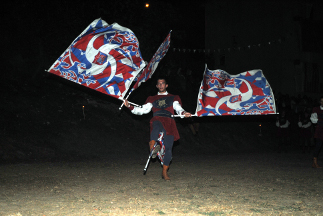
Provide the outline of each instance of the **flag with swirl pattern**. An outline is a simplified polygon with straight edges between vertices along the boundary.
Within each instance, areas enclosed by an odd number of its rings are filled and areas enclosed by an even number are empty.
[[[59,76],[79,84],[103,93],[121,100],[129,89],[131,84],[138,74],[144,68],[145,64],[142,58],[137,38],[131,30],[116,23],[109,25],[103,20],[99,18],[93,21],[71,44],[55,62],[49,69],[48,72]]]
[[[271,87],[263,74],[262,70],[253,70],[244,72],[236,75],[232,75],[222,70],[210,70],[206,67],[199,91],[197,103],[196,114],[198,116],[236,115],[259,115],[274,114],[276,113],[275,100]]]
[[[163,58],[166,54],[169,48],[170,44],[171,30],[163,42],[155,53],[145,69],[138,75],[137,81],[134,85],[131,91],[132,91],[137,88],[141,85],[141,83],[145,82],[149,79],[150,79],[153,74],[155,71],[159,63]]]

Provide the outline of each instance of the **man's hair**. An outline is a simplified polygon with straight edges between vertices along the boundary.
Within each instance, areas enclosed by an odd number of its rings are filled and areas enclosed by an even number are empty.
[[[323,94],[320,98],[320,100],[323,99]]]
[[[156,82],[158,83],[158,80],[164,80],[166,85],[167,83],[167,81],[165,77],[158,77]]]

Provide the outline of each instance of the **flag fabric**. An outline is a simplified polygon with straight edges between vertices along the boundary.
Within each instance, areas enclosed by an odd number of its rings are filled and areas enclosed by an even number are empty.
[[[116,23],[109,25],[103,20],[99,18],[93,21],[71,44],[55,62],[49,69],[48,72],[59,76],[79,84],[103,93],[122,100],[129,88],[132,82],[140,71],[144,68],[145,62],[143,61],[139,47],[139,43],[135,35],[131,30]]]
[[[210,70],[206,67],[199,91],[197,103],[196,114],[198,116],[236,115],[258,115],[275,114],[276,110],[274,96],[270,86],[263,74],[262,70],[253,70],[244,72],[236,75],[232,75],[222,70]]]
[[[169,48],[170,44],[171,30],[163,42],[155,53],[145,69],[136,77],[137,81],[133,87],[131,91],[135,90],[137,88],[141,85],[141,83],[145,82],[149,79],[150,79],[153,74],[155,71],[159,63],[163,58],[166,54]]]
[[[160,150],[157,153],[157,155],[161,163],[162,166],[164,163],[165,150],[164,139],[164,133],[162,132],[160,132],[158,137],[157,142],[158,142],[160,146]]]

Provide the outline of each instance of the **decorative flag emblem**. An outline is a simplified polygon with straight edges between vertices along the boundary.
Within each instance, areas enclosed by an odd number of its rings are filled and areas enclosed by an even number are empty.
[[[93,63],[100,65],[104,65],[102,64],[106,63],[108,55],[107,57],[107,54],[103,53],[100,51],[99,52],[95,57]]]
[[[206,66],[204,74],[204,77],[199,90],[196,112],[197,116],[233,115],[256,115],[275,114],[276,112],[275,102],[271,87],[264,76],[261,70],[254,70],[241,73],[237,75],[232,75],[222,70],[209,70]]]
[[[144,67],[145,63],[142,58],[139,47],[139,43],[135,35],[131,30],[116,23],[109,25],[102,19],[96,19],[80,34],[55,62],[50,68],[48,72],[52,73],[79,84],[119,99],[123,98],[131,84],[138,74]]]

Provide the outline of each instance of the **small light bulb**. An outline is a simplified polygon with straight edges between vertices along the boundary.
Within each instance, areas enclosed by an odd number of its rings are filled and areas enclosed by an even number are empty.
[[[149,6],[149,4],[147,2],[145,6],[147,9]]]

